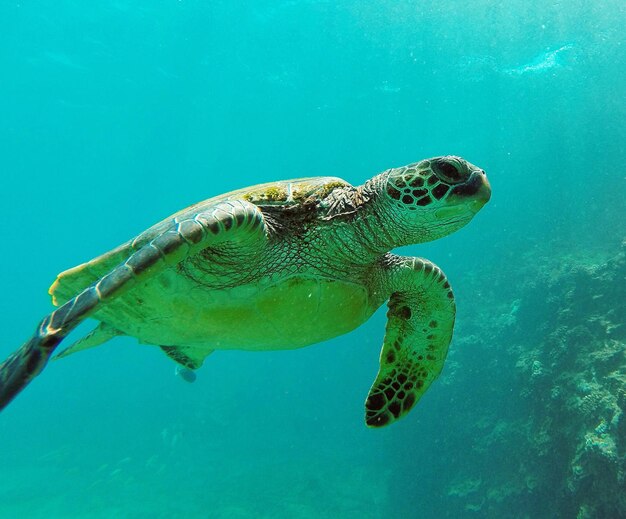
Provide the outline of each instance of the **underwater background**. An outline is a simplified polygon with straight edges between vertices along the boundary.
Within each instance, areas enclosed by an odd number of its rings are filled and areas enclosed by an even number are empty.
[[[260,353],[221,351],[209,357],[193,385],[174,377],[174,365],[160,350],[123,338],[52,364],[0,416],[0,518],[276,518],[626,518],[626,228],[626,93],[625,4],[621,1],[321,1],[4,1],[0,3],[0,165],[2,360],[20,345],[52,307],[46,291],[57,273],[107,251],[187,205],[238,187],[284,178],[333,174],[357,185],[381,171],[435,155],[458,154],[487,170],[494,197],[469,226],[441,241],[402,249],[402,253],[428,257],[446,272],[455,291],[458,310],[456,331],[444,372],[407,418],[381,431],[365,428],[363,402],[377,371],[385,323],[385,307],[351,334],[302,350]]]

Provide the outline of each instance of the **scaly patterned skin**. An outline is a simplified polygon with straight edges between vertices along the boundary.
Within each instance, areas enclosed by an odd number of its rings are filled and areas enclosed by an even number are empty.
[[[384,426],[406,415],[441,372],[452,336],[455,318],[455,305],[453,293],[444,273],[436,266],[425,259],[402,257],[386,252],[381,256],[371,282],[388,302],[388,319],[380,362],[379,372],[366,400],[366,424],[372,427]],[[374,201],[368,215],[364,215],[355,226],[363,226],[356,239],[364,241],[364,250],[376,252],[398,246],[430,241],[451,233],[465,225],[490,198],[490,186],[483,171],[458,157],[442,157],[387,171],[364,186],[374,193],[369,198]]]
[[[382,272],[381,285],[391,292],[388,307],[386,332],[380,358],[380,370],[366,400],[366,423],[370,426],[377,427],[385,425],[405,415],[425,392],[441,371],[452,336],[455,317],[455,306],[453,293],[442,271],[432,263],[421,258],[413,258],[387,255]]]
[[[388,321],[378,374],[366,402],[366,424],[377,428],[405,416],[441,371],[453,331],[455,311],[453,294],[443,272],[427,260],[397,256],[388,252],[394,247],[437,239],[463,227],[490,198],[490,188],[483,171],[458,157],[440,157],[386,171],[356,188],[335,177],[273,183],[242,190],[198,204],[153,227],[112,254],[116,258],[128,258],[107,273],[92,276],[101,261],[95,260],[79,271],[93,284],[75,291],[67,280],[65,295],[58,280],[51,292],[66,302],[42,322],[34,336],[0,367],[0,410],[41,371],[59,342],[90,314],[105,315],[108,309],[124,309],[116,304],[139,282],[145,287],[147,282],[168,272],[179,287],[191,285],[212,293],[245,285],[283,283],[299,275],[305,284],[320,278],[363,288],[367,293],[367,308],[363,308],[361,323],[378,307],[388,300]],[[187,357],[183,345],[163,347],[174,360],[190,368],[198,367],[204,359]],[[330,329],[339,323],[335,320],[326,321]],[[312,343],[304,336],[301,346]]]
[[[174,221],[174,225],[139,248],[123,263],[45,318],[40,324],[32,338],[0,365],[0,410],[4,408],[30,381],[42,371],[53,352],[63,339],[68,334],[81,322],[109,300],[118,297],[131,288],[138,282],[149,278],[162,270],[178,263],[184,258],[209,246],[213,246],[228,240],[235,234],[246,239],[247,246],[254,247],[255,242],[266,239],[262,214],[256,206],[244,201],[220,203],[208,211],[180,221]]]

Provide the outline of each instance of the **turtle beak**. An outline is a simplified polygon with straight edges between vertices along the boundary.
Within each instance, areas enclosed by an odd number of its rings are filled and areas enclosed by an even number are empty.
[[[484,171],[480,169],[474,169],[467,181],[454,187],[450,193],[449,198],[461,198],[464,204],[468,204],[474,212],[478,212],[489,200],[491,196],[491,187]]]
[[[484,170],[479,170],[477,171],[479,178],[483,181],[477,193],[477,197],[481,197],[483,201],[483,205],[489,201],[491,197],[491,187],[488,179]]]

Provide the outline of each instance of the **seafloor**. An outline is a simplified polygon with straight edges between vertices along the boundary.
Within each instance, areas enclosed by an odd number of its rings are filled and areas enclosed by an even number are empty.
[[[455,417],[465,423],[466,436],[474,439],[463,460],[448,460],[451,466],[456,465],[458,477],[449,484],[448,495],[457,501],[457,509],[451,508],[450,516],[464,516],[471,510],[478,517],[511,517],[594,518],[626,517],[626,422],[623,415],[626,403],[626,247],[626,242],[609,259],[583,251],[575,255],[541,257],[535,252],[511,256],[505,268],[492,270],[497,277],[475,287],[482,303],[475,306],[473,318],[464,320],[458,330],[456,350],[471,350],[475,355],[462,354],[465,365],[453,361],[446,382],[458,387],[471,386],[457,408],[466,410]],[[454,444],[464,439],[448,436],[444,441]],[[490,470],[482,464],[489,458]]]

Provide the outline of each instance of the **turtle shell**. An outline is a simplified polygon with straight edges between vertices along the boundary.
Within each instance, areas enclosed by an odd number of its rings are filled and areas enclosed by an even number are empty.
[[[241,198],[262,208],[294,208],[307,204],[314,208],[336,188],[348,187],[351,185],[338,177],[308,177],[261,184],[229,192],[192,205],[174,214],[151,227],[133,239],[106,253],[87,262],[67,270],[59,274],[49,290],[54,305],[58,306],[66,302],[124,261],[137,249],[175,223],[175,220],[190,217],[217,203]]]

